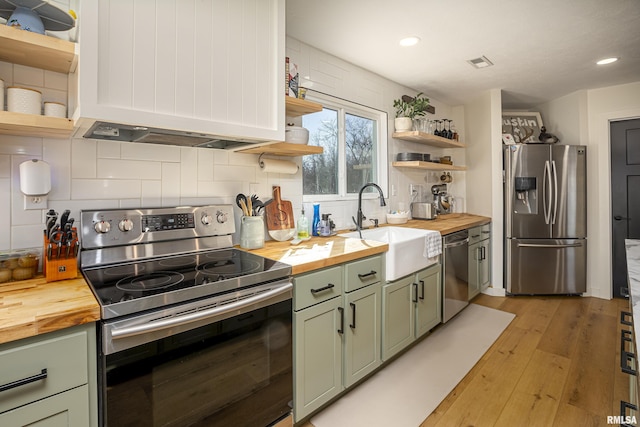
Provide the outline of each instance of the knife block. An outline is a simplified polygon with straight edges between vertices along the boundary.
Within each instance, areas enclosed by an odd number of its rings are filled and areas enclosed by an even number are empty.
[[[72,229],[74,237],[69,247],[59,245],[58,243],[51,242],[45,232],[44,240],[43,261],[43,271],[47,282],[76,278],[78,274],[77,263],[78,242],[77,235],[77,230],[75,227]]]

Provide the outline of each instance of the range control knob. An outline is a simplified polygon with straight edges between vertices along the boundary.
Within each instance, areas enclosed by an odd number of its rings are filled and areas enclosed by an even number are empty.
[[[109,222],[102,220],[103,221],[96,222],[94,226],[95,231],[100,234],[107,233],[110,231],[111,225]]]
[[[212,216],[206,213],[204,213],[201,218],[201,221],[203,225],[207,225],[211,224],[213,220]]]
[[[216,219],[218,223],[224,223],[228,220],[227,213],[222,211],[217,211],[216,215]]]
[[[133,221],[129,219],[123,219],[119,222],[118,226],[119,230],[123,232],[127,232],[132,230],[134,226]]]

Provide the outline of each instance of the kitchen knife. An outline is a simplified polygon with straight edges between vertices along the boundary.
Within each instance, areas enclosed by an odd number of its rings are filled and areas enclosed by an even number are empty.
[[[64,231],[65,230],[65,226],[68,221],[69,216],[70,214],[70,210],[65,210],[61,216],[60,219],[60,229]]]

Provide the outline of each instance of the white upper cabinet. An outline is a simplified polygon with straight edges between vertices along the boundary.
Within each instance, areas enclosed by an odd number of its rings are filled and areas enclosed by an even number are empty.
[[[80,3],[79,24],[79,52],[77,109],[74,115],[81,127],[88,127],[94,119],[104,121],[259,140],[284,140],[285,107],[284,98],[285,0],[84,0]]]

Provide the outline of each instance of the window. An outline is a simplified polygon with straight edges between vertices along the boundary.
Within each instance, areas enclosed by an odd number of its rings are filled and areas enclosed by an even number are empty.
[[[356,197],[361,187],[368,182],[374,182],[386,189],[387,175],[386,160],[387,120],[386,113],[346,101],[322,95],[308,95],[309,98],[324,105],[323,111],[302,117],[302,125],[309,130],[309,145],[323,146],[324,152],[320,155],[311,155],[303,157],[303,192],[305,201],[348,199]]]

